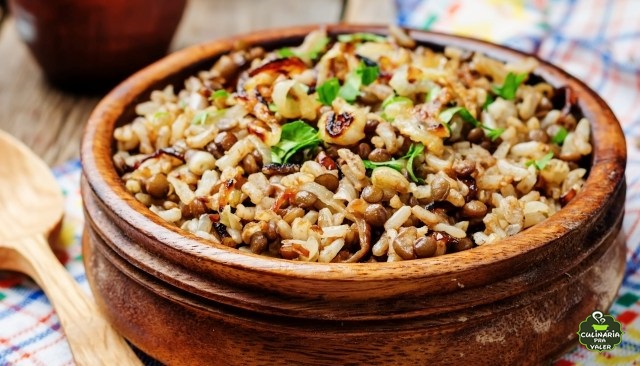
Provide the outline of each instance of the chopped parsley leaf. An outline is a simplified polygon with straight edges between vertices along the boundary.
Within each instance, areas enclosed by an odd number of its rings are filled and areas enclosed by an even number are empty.
[[[539,171],[544,170],[544,169],[550,161],[553,158],[554,154],[553,152],[548,153],[538,160],[532,160],[528,161],[525,165],[528,167],[532,165],[534,165]]]
[[[506,130],[503,128],[491,128],[482,124],[472,116],[470,112],[466,108],[458,106],[459,107],[452,107],[442,111],[439,115],[440,120],[449,128],[449,124],[451,120],[456,114],[462,118],[462,120],[476,127],[480,127],[485,130],[487,135],[491,140],[491,141],[495,141]]]
[[[277,56],[280,58],[299,57],[304,59],[305,58],[312,60],[316,59],[325,49],[329,42],[330,41],[328,37],[324,37],[319,39],[317,43],[311,47],[307,53],[303,53],[297,52],[288,47],[284,47],[279,49],[275,51]]]
[[[321,140],[318,136],[318,131],[301,120],[295,121],[282,125],[281,137],[279,142],[271,148],[273,162],[278,163],[287,163],[290,158],[297,152],[305,149],[317,147]]]
[[[396,114],[398,114],[399,110],[393,107],[398,104],[404,104],[410,106],[408,107],[413,107],[413,101],[409,98],[403,96],[391,95],[382,102],[381,107],[383,111],[382,116],[385,120],[389,121],[393,121]],[[391,107],[388,111],[387,109]]]
[[[157,120],[165,118],[169,116],[169,112],[163,111],[157,111],[159,112],[155,112],[152,117],[155,120]]]
[[[212,102],[213,101],[218,98],[226,98],[230,95],[229,94],[226,90],[222,89],[214,91],[209,98]]]
[[[329,38],[328,37],[324,37],[320,39],[319,39],[317,43],[311,48],[307,54],[308,58],[312,60],[316,59],[325,49],[329,42]]]
[[[340,84],[337,78],[333,78],[326,81],[321,85],[316,90],[318,94],[318,99],[321,103],[325,105],[330,106],[333,101],[338,95],[340,91]]]
[[[360,87],[363,85],[369,85],[377,79],[379,75],[379,69],[377,65],[373,66],[369,66],[362,60],[358,67],[347,76],[343,86],[340,89],[339,95],[348,102],[352,102],[356,100],[360,92]]]
[[[375,162],[368,160],[363,160],[364,165],[366,169],[368,169],[372,170],[383,166],[392,168],[398,171],[401,171],[405,166],[406,162],[403,159],[397,160],[394,159],[392,160],[381,162]]]
[[[409,149],[406,155],[407,160],[406,169],[412,181],[419,183],[424,183],[423,179],[415,176],[413,169],[413,162],[416,157],[424,152],[424,146],[421,142],[417,144],[412,144]]]
[[[552,141],[554,143],[559,144],[557,145],[562,145],[564,141],[568,134],[568,132],[565,127],[560,127],[556,134],[553,136]]]
[[[205,110],[197,113],[192,120],[191,124],[196,125],[202,125],[206,124],[207,120],[210,116],[210,112]]]
[[[494,97],[490,94],[487,94],[485,101],[482,106],[482,110],[487,110],[488,107],[495,101]]]
[[[366,169],[373,170],[379,167],[389,167],[400,172],[405,168],[411,180],[416,183],[423,183],[424,180],[416,176],[413,170],[413,162],[416,157],[424,152],[424,146],[422,143],[412,144],[409,149],[406,155],[399,159],[394,159],[382,162],[373,162],[369,160],[362,160]]]
[[[499,96],[506,100],[511,100],[515,99],[517,89],[523,81],[527,78],[528,74],[516,74],[509,72],[502,86],[493,86],[493,92]]]
[[[296,55],[289,47],[286,47],[276,50],[276,54],[281,58],[287,58],[296,56]]]

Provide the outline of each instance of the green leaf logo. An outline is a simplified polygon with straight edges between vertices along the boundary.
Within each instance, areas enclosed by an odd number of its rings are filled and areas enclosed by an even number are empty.
[[[612,350],[621,343],[623,333],[621,323],[617,321],[610,315],[605,315],[600,311],[596,310],[583,321],[579,326],[578,335],[579,343],[585,346],[587,350],[600,352]]]

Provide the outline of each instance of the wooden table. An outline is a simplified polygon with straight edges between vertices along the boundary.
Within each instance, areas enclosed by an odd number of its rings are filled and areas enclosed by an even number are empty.
[[[100,95],[72,94],[60,91],[48,85],[27,48],[18,37],[13,21],[10,17],[0,25],[0,128],[21,139],[50,165],[54,166],[79,156],[79,144],[84,124],[92,110],[100,99]],[[393,21],[393,0],[348,0],[343,10],[343,0],[190,0],[170,50],[177,50],[193,44],[213,39],[267,28],[316,23],[332,23],[343,19],[353,22],[386,23]]]

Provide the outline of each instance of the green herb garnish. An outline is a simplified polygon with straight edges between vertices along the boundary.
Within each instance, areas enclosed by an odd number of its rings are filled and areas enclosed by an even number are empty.
[[[524,164],[528,167],[532,165],[534,165],[539,171],[544,170],[544,169],[550,161],[553,158],[554,154],[555,153],[551,152],[548,153],[538,160],[530,160]]]
[[[416,157],[424,152],[424,146],[421,142],[417,144],[412,144],[409,149],[405,157],[407,158],[406,170],[412,180],[417,183],[424,183],[423,179],[415,176],[413,169],[413,162]]]
[[[300,53],[295,51],[288,47],[281,48],[275,51],[277,56],[280,58],[298,57],[303,58],[307,58],[311,60],[316,59],[325,49],[329,41],[329,37],[324,37],[319,39],[317,43],[311,47],[311,49],[306,53]]]
[[[560,127],[556,134],[553,136],[552,141],[552,142],[557,144],[559,145],[563,144],[564,141],[568,134],[568,132],[565,127]]]
[[[192,118],[191,124],[196,125],[202,125],[206,124],[207,120],[210,116],[210,112],[205,110],[206,111],[201,111],[196,114],[193,119]]]
[[[406,104],[410,107],[414,106],[413,105],[413,101],[409,98],[403,96],[391,95],[382,102],[381,107],[383,111],[382,116],[385,120],[389,121],[393,121],[394,117],[394,114],[397,114],[397,110],[390,114],[390,116],[387,112],[387,108],[395,104]]]
[[[345,43],[360,41],[367,42],[367,41],[374,42],[385,42],[387,38],[376,34],[360,32],[361,33],[346,34],[342,34],[337,37],[338,41]]]
[[[435,86],[431,88],[426,96],[425,100],[429,103],[434,101],[439,95],[442,89],[439,85],[435,85]]]
[[[493,92],[499,96],[506,100],[511,100],[515,99],[517,89],[522,82],[527,78],[528,74],[516,74],[509,72],[505,79],[503,86],[493,86]]]
[[[357,98],[359,94],[359,89],[361,85],[361,77],[354,72],[348,75],[343,86],[339,89],[339,95],[344,99],[349,102],[354,102]]]
[[[297,152],[309,148],[315,147],[322,141],[318,136],[318,131],[301,120],[295,121],[282,125],[281,137],[279,142],[271,148],[273,162],[278,163],[287,163],[290,158]]]
[[[286,47],[276,50],[276,54],[281,58],[287,58],[296,56],[296,55],[289,47]]]
[[[421,142],[417,144],[412,144],[409,149],[406,155],[399,159],[393,159],[388,161],[380,162],[373,162],[369,160],[363,160],[364,165],[366,169],[372,170],[381,167],[389,167],[398,171],[401,172],[403,168],[405,168],[412,181],[418,183],[423,183],[424,180],[416,176],[413,170],[413,162],[416,157],[424,152],[424,146]]]
[[[369,66],[362,61],[357,68],[348,75],[343,86],[340,89],[339,95],[348,102],[352,102],[356,100],[360,92],[359,90],[362,85],[369,85],[377,79],[379,74],[379,69],[377,65],[373,66]]]
[[[229,95],[229,93],[225,90],[223,88],[212,93],[210,97],[209,96],[209,100],[214,101],[215,99],[222,98],[227,98]]]
[[[466,108],[458,106],[449,108],[443,111],[439,114],[439,118],[450,130],[449,124],[451,120],[456,114],[462,118],[462,120],[476,127],[480,127],[486,131],[486,135],[492,140],[490,141],[495,141],[505,130],[502,128],[496,128],[494,129],[484,125],[477,121]]]
[[[360,78],[363,85],[367,86],[376,81],[379,75],[379,68],[377,65],[369,66],[362,61],[359,66],[356,70],[356,74],[360,75]]]
[[[329,42],[329,38],[328,37],[324,37],[320,39],[319,39],[317,43],[311,48],[307,54],[308,58],[312,60],[316,59],[325,49]]]
[[[274,113],[278,111],[278,109],[276,105],[274,104],[276,103],[270,103],[268,104],[268,108],[271,112],[275,112]]]
[[[487,94],[485,101],[482,106],[482,110],[487,110],[488,107],[495,101],[494,97],[490,94]]]
[[[505,129],[503,128],[498,128],[494,129],[481,125],[481,127],[487,131],[486,133],[487,137],[489,137],[491,141],[495,141],[504,133]]]
[[[169,116],[169,112],[163,111],[157,111],[159,112],[155,112],[152,117],[155,121],[156,120],[162,119]]]
[[[366,169],[368,169],[372,170],[377,168],[378,167],[383,167],[383,166],[392,168],[398,171],[401,171],[403,167],[404,168],[406,163],[405,161],[401,159],[397,160],[394,159],[392,160],[381,162],[375,162],[368,160],[363,160],[364,165]]]
[[[408,103],[413,104],[412,100],[409,98],[402,96],[395,95],[391,95],[388,97],[382,102],[381,107],[383,110],[390,105],[396,103]]]
[[[326,81],[321,85],[317,89],[318,99],[321,103],[325,105],[330,106],[333,101],[338,95],[340,91],[340,84],[337,78],[333,78]]]

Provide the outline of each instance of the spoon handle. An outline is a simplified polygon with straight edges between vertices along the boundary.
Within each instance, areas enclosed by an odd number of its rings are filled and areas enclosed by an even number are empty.
[[[60,320],[70,346],[76,365],[141,365],[141,362],[126,342],[112,327],[98,309],[93,300],[89,298],[57,259],[49,247],[45,238],[41,235],[18,239],[11,246],[20,255],[26,264],[23,269],[28,274],[40,285],[53,305]]]

